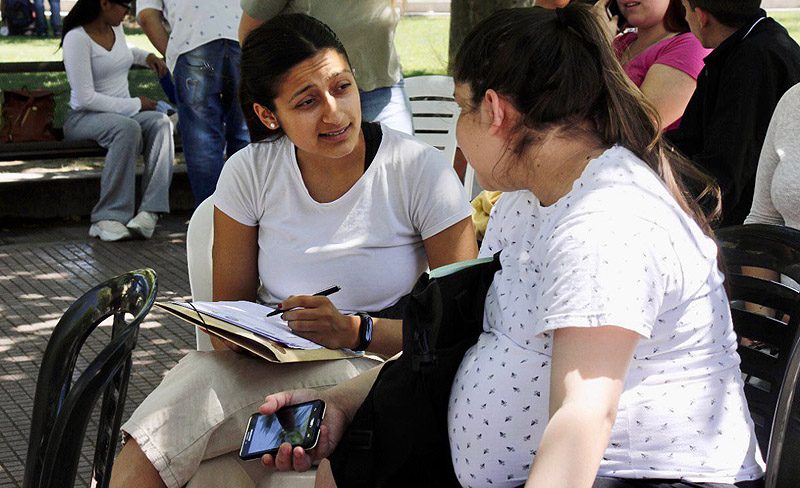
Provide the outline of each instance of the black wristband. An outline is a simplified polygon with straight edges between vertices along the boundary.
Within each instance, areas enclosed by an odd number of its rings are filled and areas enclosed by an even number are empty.
[[[353,314],[360,318],[359,334],[359,344],[352,350],[357,351],[365,351],[369,346],[372,340],[373,332],[373,319],[368,314],[359,312],[360,313]]]

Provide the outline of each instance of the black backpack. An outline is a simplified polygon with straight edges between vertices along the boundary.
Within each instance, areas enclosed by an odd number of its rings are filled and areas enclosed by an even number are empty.
[[[447,412],[452,381],[465,353],[477,340],[483,329],[483,314],[486,294],[500,265],[498,252],[492,259],[474,260],[472,265],[445,276],[431,278],[427,273],[420,277],[410,295],[403,321],[403,354],[396,360],[385,364],[330,460],[335,480],[340,488],[460,487],[452,466],[447,429]]]
[[[9,30],[9,34],[14,35],[20,35],[31,29],[34,21],[34,11],[32,3],[28,0],[6,0],[5,5],[5,10],[2,16],[6,19]]]

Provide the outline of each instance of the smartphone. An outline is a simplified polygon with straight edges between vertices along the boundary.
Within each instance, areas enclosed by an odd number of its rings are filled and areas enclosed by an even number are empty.
[[[627,20],[622,13],[616,0],[609,0],[606,4],[606,15],[610,21],[614,16],[617,16],[617,26],[620,31],[626,27]]]
[[[620,16],[622,15],[616,0],[609,0],[606,5],[606,11],[609,21],[615,16]]]
[[[293,447],[298,446],[308,449],[314,448],[318,442],[321,423],[325,412],[325,404],[321,399],[285,407],[271,415],[253,414],[250,418],[243,439],[239,455],[241,459],[246,460],[259,458],[265,454],[275,454],[282,443],[289,442]]]

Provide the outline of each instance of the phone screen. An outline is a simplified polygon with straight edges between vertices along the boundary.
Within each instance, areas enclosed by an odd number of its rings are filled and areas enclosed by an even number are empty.
[[[306,448],[314,447],[318,438],[320,424],[324,410],[324,402],[318,400],[283,408],[272,415],[254,414],[251,418],[243,440],[240,456],[244,459],[259,457],[266,453],[275,452],[282,443],[287,442],[294,446],[300,446]]]

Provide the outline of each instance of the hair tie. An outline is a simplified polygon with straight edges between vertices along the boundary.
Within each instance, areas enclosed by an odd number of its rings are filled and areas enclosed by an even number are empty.
[[[558,19],[559,24],[565,27],[569,26],[568,25],[566,17],[564,11],[566,10],[563,8],[556,8],[555,10],[557,21]]]

